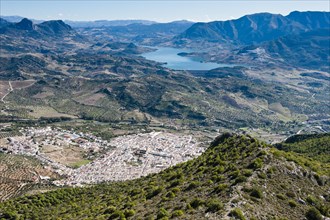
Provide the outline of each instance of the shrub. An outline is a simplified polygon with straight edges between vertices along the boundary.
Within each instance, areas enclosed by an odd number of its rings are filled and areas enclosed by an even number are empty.
[[[229,174],[232,179],[236,179],[239,175],[241,173],[237,170],[234,171]]]
[[[206,205],[207,207],[207,212],[216,212],[223,208],[223,204],[219,201],[216,199],[212,199],[208,201]]]
[[[251,191],[250,196],[261,199],[263,196],[263,194],[261,190],[257,188],[253,188]]]
[[[175,193],[177,193],[181,191],[180,188],[176,187],[174,188],[172,188],[172,192]]]
[[[135,215],[135,211],[131,209],[127,209],[129,210],[125,210],[124,213],[125,217],[131,217]]]
[[[108,218],[111,219],[118,219],[116,218],[121,219],[125,219],[125,217],[124,213],[118,210],[117,210]]]
[[[288,202],[291,208],[292,206],[293,208],[297,206],[297,203],[293,200],[289,200],[289,202]]]
[[[266,179],[267,177],[268,176],[264,173],[260,172],[259,174],[258,172],[258,177],[261,179]]]
[[[217,192],[221,192],[227,189],[228,187],[228,185],[226,184],[219,184],[219,185],[215,187],[215,191]]]
[[[239,183],[246,182],[247,178],[248,177],[244,176],[241,175],[239,176],[235,179],[235,184]]]
[[[184,214],[185,213],[181,210],[175,210],[172,214],[173,219],[175,217],[183,216]]]
[[[191,210],[192,208],[192,207],[189,202],[186,206],[187,211],[188,210]]]
[[[295,196],[296,196],[294,192],[290,191],[289,190],[286,194],[287,196],[291,198],[295,198]]]
[[[110,214],[116,211],[116,207],[112,206],[109,206],[104,212],[104,214]]]
[[[139,189],[135,188],[137,189],[133,189],[130,193],[131,196],[134,196],[143,194],[143,190]]]
[[[171,191],[167,193],[166,196],[168,198],[174,198],[176,196],[175,193],[174,193]]]
[[[147,194],[147,199],[151,199],[153,197],[157,195],[162,191],[163,191],[163,187],[154,187],[151,192]]]
[[[274,167],[270,167],[267,171],[268,174],[272,174],[276,172],[276,168]]]
[[[312,195],[308,195],[306,199],[306,200],[309,204],[314,206],[318,204],[318,200],[313,196]]]
[[[255,170],[261,168],[263,165],[263,160],[259,158],[256,159],[250,164],[248,168],[251,168]]]
[[[285,200],[286,199],[285,195],[281,194],[277,194],[277,196],[276,194],[277,198],[282,199],[280,200]]]
[[[218,167],[214,168],[213,172],[219,174],[223,173],[225,170],[224,166],[216,166]]]
[[[230,216],[232,216],[240,220],[246,220],[246,219],[243,214],[243,212],[238,208],[236,208],[230,211]]]
[[[176,179],[178,180],[174,180],[171,184],[170,187],[174,187],[179,185],[183,183],[183,180],[181,179]]]
[[[187,188],[187,190],[190,190],[198,187],[199,185],[200,187],[200,182],[196,181],[192,181]]]
[[[321,214],[315,207],[311,207],[307,212],[306,215],[305,215],[308,220],[322,220],[323,218]]]
[[[248,169],[244,169],[242,173],[243,173],[244,176],[248,177],[252,176],[253,172],[252,170]]]
[[[160,208],[157,215],[157,219],[161,219],[165,217],[169,217],[169,213],[163,208]]]
[[[191,207],[195,209],[196,209],[205,203],[204,202],[204,201],[198,198],[193,199],[190,203]]]
[[[18,217],[16,213],[12,212],[6,212],[1,215],[0,216],[1,220],[3,217],[3,219],[14,220],[18,219]]]

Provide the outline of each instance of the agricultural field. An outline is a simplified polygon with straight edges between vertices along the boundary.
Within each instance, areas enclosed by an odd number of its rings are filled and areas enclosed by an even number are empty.
[[[21,195],[30,190],[45,187],[47,187],[49,184],[47,179],[55,179],[59,177],[59,176],[43,165],[37,160],[31,157],[24,156],[18,155],[13,155],[0,153],[0,201],[3,201],[13,197]]]
[[[48,106],[24,106],[25,108],[30,110],[29,115],[33,117],[34,118],[38,118],[36,119],[43,117],[65,117],[72,118],[76,118],[78,117],[68,114],[60,113],[53,108]]]

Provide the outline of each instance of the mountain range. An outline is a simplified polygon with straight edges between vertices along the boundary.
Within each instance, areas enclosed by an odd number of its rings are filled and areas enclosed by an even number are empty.
[[[15,23],[6,22],[6,20],[2,19],[1,22],[3,24],[1,29],[0,30],[0,34],[4,34],[8,35],[12,34],[14,35],[21,34],[36,35],[40,36],[59,37],[63,37],[66,35],[72,34],[75,32],[74,31],[69,25],[65,24],[62,20],[58,20],[46,21],[39,24],[34,24],[31,20],[24,18],[19,22]]]
[[[181,40],[185,39],[190,40],[206,40],[211,42],[228,43],[243,45],[255,44],[266,41],[273,40],[282,36],[323,28],[329,28],[330,22],[330,12],[301,12],[295,11],[286,16],[278,14],[262,13],[247,15],[235,20],[221,21],[215,21],[207,23],[196,23],[177,37],[176,40]]]

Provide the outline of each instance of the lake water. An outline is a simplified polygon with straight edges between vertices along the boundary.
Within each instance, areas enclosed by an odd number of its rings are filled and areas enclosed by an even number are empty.
[[[191,51],[187,49],[181,49],[166,47],[156,47],[157,50],[155,51],[142,54],[142,56],[146,58],[147,59],[163,63],[167,62],[162,66],[169,68],[177,70],[209,70],[214,69],[220,67],[232,67],[236,65],[226,64],[221,64],[209,62],[201,62],[201,59],[179,56],[178,53],[184,52],[188,53],[193,51]]]

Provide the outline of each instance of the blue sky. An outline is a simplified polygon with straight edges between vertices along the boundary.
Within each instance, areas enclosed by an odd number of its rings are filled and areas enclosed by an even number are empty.
[[[187,0],[183,1],[166,0],[160,1],[144,1],[140,0],[128,1],[110,1],[104,0],[100,1],[58,0],[38,0],[34,1],[24,0],[0,0],[0,9],[1,15],[17,15],[30,18],[48,20],[56,19],[71,20],[107,20],[130,19],[141,19],[152,20],[160,22],[166,22],[176,20],[209,21],[214,20],[225,20],[238,18],[246,14],[262,12],[278,13],[285,15],[294,10],[303,11],[329,11],[330,5],[329,1],[325,0],[276,0],[260,1],[262,0],[251,1],[227,0],[200,1],[196,0],[192,1]]]

